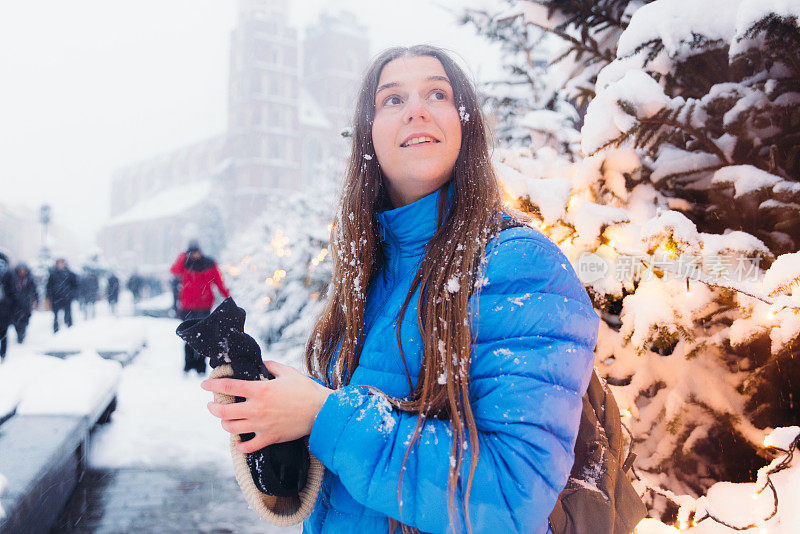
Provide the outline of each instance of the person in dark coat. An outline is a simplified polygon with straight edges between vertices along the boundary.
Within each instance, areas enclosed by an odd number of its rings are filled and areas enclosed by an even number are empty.
[[[95,314],[95,304],[99,296],[99,282],[97,274],[94,270],[88,267],[84,267],[83,274],[79,280],[79,302],[84,315],[84,319],[94,318]]]
[[[14,270],[14,280],[17,297],[15,308],[13,315],[13,322],[17,335],[18,343],[23,343],[25,337],[26,331],[33,309],[38,307],[39,301],[37,288],[35,282],[27,265],[23,263],[19,263]]]
[[[112,314],[116,315],[116,308],[118,300],[120,287],[120,283],[118,278],[112,273],[110,273],[107,279],[106,288],[106,295],[107,301],[111,310]]]
[[[194,241],[189,244],[186,253],[181,253],[171,268],[171,273],[181,280],[180,298],[181,320],[198,319],[203,318],[209,315],[213,305],[214,297],[211,286],[215,285],[226,298],[231,296],[224,284],[216,263],[212,258],[203,255],[199,245]],[[186,344],[185,349],[185,361],[184,372],[188,373],[191,369],[195,369],[199,374],[204,374],[206,369],[205,359]]]
[[[128,280],[126,284],[126,288],[132,293],[133,297],[135,303],[139,302],[144,284],[144,278],[135,271]]]
[[[8,257],[4,254],[0,252],[0,363],[4,360],[7,349],[7,332],[12,320],[13,313],[16,302],[16,291],[12,274],[10,270]]]
[[[77,277],[68,267],[65,259],[60,258],[56,260],[55,267],[51,270],[46,285],[46,298],[49,300],[54,316],[53,330],[55,334],[59,329],[59,324],[58,317],[59,311],[63,311],[64,315],[64,322],[69,329],[72,325],[71,305],[76,296],[78,289],[78,281]]]

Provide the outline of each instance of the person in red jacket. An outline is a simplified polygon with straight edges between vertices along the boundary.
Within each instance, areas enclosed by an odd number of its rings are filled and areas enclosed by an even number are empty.
[[[226,298],[230,296],[215,261],[211,258],[203,255],[198,243],[192,240],[189,244],[186,252],[180,254],[170,270],[180,281],[180,316],[182,320],[199,319],[209,316],[214,300],[214,295],[212,291],[212,285],[216,285],[219,292]],[[197,353],[187,344],[185,348],[185,360],[184,373],[194,369],[200,374],[204,374],[206,370],[205,359]]]

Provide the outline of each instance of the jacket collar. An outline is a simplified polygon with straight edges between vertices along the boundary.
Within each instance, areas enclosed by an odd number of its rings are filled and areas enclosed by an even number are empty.
[[[418,255],[422,253],[425,247],[438,229],[438,215],[439,197],[441,190],[438,189],[432,193],[410,204],[397,208],[377,213],[376,217],[381,231],[381,238],[385,246],[386,253],[390,257],[397,253]],[[446,191],[447,197],[445,204],[445,216],[451,205],[454,191],[454,186],[451,180]]]

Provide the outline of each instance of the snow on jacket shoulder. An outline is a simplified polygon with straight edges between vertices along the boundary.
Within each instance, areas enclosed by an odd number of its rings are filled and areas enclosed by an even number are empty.
[[[564,255],[550,240],[534,229],[526,227],[505,230],[490,244],[482,289],[469,303],[474,342],[470,375],[470,398],[479,434],[479,457],[469,498],[472,532],[547,532],[547,519],[570,472],[583,395],[590,379],[599,320],[585,291]],[[359,365],[350,383],[331,394],[316,419],[310,439],[311,452],[328,468],[317,506],[303,528],[309,532],[387,532],[387,515],[431,534],[453,531],[447,512],[451,433],[449,421],[429,420],[403,467],[403,459],[418,416],[392,408],[381,396],[369,394],[368,385],[396,396],[408,387],[396,345],[393,322],[415,271],[415,260],[402,267],[412,245],[404,234],[395,248],[388,242],[387,265],[370,287],[365,323],[369,325]],[[403,342],[413,380],[418,375],[421,342],[416,324],[416,310],[410,306],[402,322]],[[387,236],[411,231],[409,221],[426,237],[425,225],[413,218],[413,206],[435,213],[430,196],[398,210],[411,207],[409,215],[388,221]],[[456,506],[463,517],[463,496],[469,471],[469,450],[462,468]],[[403,472],[401,519],[397,489],[401,468]],[[370,308],[370,300],[385,299],[383,306]],[[460,516],[459,530],[466,533],[466,521]]]

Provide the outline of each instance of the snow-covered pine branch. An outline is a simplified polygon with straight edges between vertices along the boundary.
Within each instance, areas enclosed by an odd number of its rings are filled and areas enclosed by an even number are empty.
[[[531,144],[498,151],[493,159],[510,203],[532,214],[537,227],[559,245],[572,262],[603,318],[597,350],[597,367],[609,381],[635,438],[636,466],[644,478],[657,481],[663,494],[651,494],[647,498],[653,517],[673,518],[678,508],[665,494],[702,495],[714,482],[743,478],[762,461],[760,444],[768,427],[787,426],[800,415],[787,392],[796,388],[800,375],[792,357],[800,344],[798,206],[800,206],[797,160],[787,156],[795,146],[797,128],[788,121],[797,90],[797,73],[786,50],[798,52],[795,19],[778,12],[784,4],[768,1],[760,5],[748,0],[726,2],[726,11],[718,18],[708,16],[720,3],[659,0],[629,5],[615,58],[599,72],[580,136],[585,154],[576,156],[560,150]],[[545,31],[568,21],[557,11],[518,9],[516,16],[536,18],[536,26]],[[572,31],[591,35],[596,20],[571,19]],[[781,38],[782,51],[758,55],[758,50]],[[582,53],[587,73],[593,69],[581,46],[568,56],[574,59]],[[515,6],[527,6],[530,2],[512,2],[507,15],[514,15]]]
[[[720,232],[726,227],[745,230],[759,237],[775,252],[790,252],[800,247],[800,182],[800,125],[795,117],[800,116],[800,61],[800,29],[797,8],[778,1],[730,0],[659,0],[637,9],[620,38],[616,58],[598,74],[597,96],[590,104],[581,135],[584,152],[592,153],[630,141],[647,157],[653,184],[667,195],[689,201],[691,217],[703,231]]]

